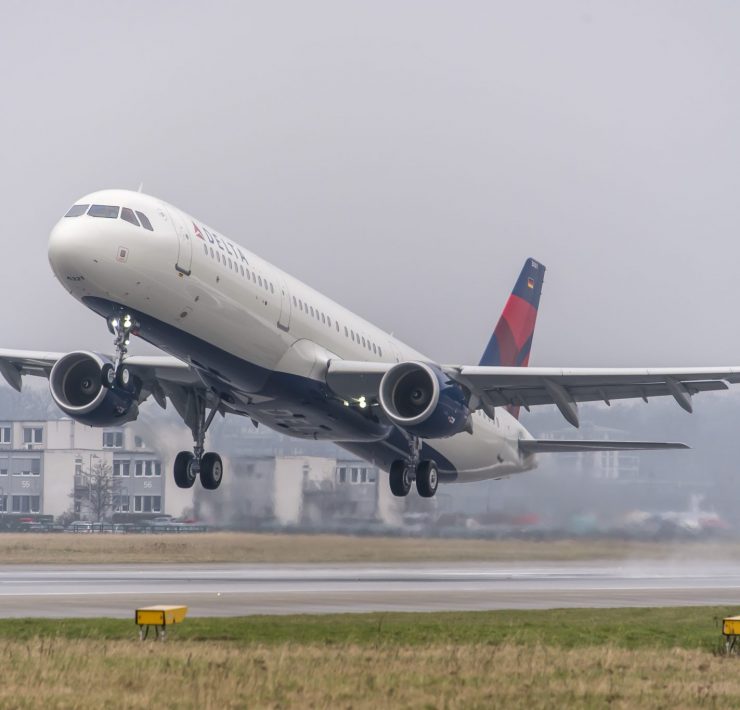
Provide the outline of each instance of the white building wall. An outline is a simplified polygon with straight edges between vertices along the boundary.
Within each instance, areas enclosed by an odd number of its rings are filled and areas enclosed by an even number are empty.
[[[324,459],[317,457],[278,457],[275,461],[274,486],[274,514],[278,522],[285,525],[298,524],[301,520],[303,494],[304,466],[308,467],[305,474],[306,481],[310,479],[312,469],[316,469],[315,480],[319,480],[320,472],[325,470],[326,461],[328,462],[333,472],[334,459]]]

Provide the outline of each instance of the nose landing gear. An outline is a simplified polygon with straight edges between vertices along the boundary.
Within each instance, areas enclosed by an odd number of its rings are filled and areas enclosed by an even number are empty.
[[[205,435],[219,409],[221,402],[220,398],[215,404],[206,418],[206,404],[203,398],[197,397],[195,401],[197,409],[193,452],[185,451],[179,452],[176,457],[174,467],[174,477],[177,486],[181,488],[189,488],[194,485],[196,478],[200,477],[201,485],[208,490],[215,490],[220,486],[223,476],[223,464],[220,455],[214,452],[204,453]]]
[[[101,370],[102,383],[106,388],[120,387],[127,390],[133,380],[129,369],[123,363],[128,351],[131,332],[138,328],[138,323],[128,313],[108,318],[108,326],[115,336],[114,344],[115,350],[115,358],[113,363],[106,363]]]

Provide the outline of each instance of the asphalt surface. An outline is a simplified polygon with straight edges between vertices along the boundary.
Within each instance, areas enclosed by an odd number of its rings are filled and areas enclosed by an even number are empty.
[[[6,566],[0,573],[0,617],[130,617],[136,607],[153,604],[187,604],[193,616],[384,611],[412,611],[692,605],[740,605],[740,567],[730,564],[679,561],[612,564],[600,562],[563,564],[549,563],[468,563],[376,565],[178,565]]]

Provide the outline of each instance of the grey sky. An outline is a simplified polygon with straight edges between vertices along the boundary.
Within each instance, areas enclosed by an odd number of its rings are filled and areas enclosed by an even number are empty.
[[[110,348],[106,327],[55,284],[45,256],[48,231],[79,195],[102,187],[138,187],[174,203],[432,356],[447,362],[476,362],[525,256],[535,256],[549,267],[531,363],[546,365],[740,365],[736,264],[740,258],[739,6],[732,2],[313,2],[309,3],[23,2],[4,0],[0,32],[3,229],[0,274],[6,296],[0,346],[49,349]]]

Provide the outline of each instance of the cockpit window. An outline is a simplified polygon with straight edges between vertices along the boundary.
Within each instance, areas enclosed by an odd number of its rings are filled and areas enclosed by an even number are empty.
[[[102,205],[97,205],[93,204],[88,211],[88,216],[117,219],[120,209],[118,206]]]
[[[120,218],[138,227],[140,225],[132,209],[126,207],[122,207]]]
[[[89,204],[78,204],[71,207],[64,217],[75,217],[80,216],[86,213],[89,206]]]
[[[136,211],[136,215],[137,215],[140,221],[142,226],[146,229],[150,231],[154,231],[151,223],[145,214],[139,211]]]

